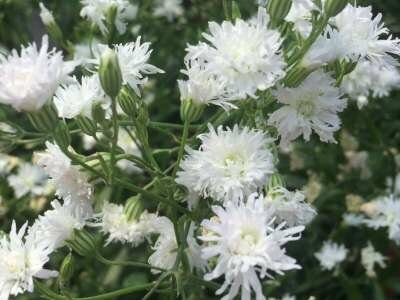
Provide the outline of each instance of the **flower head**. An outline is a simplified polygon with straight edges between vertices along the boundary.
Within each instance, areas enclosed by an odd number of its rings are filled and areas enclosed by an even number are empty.
[[[72,165],[71,161],[61,150],[57,145],[46,141],[46,151],[41,153],[37,153],[38,162],[37,163],[44,168],[50,179],[56,188],[56,194],[65,199],[70,199],[80,206],[85,206],[91,213],[91,208],[90,199],[93,191],[91,186],[88,182],[87,176],[77,168],[77,166]]]
[[[210,72],[203,66],[197,63],[191,65],[187,64],[187,70],[182,72],[188,76],[188,80],[178,80],[178,84],[182,101],[190,100],[199,105],[205,105],[212,104],[220,106],[226,110],[237,107],[231,102],[234,100],[240,99],[241,96],[227,89],[225,82]]]
[[[102,89],[97,74],[90,77],[83,76],[80,83],[75,79],[73,83],[68,85],[63,85],[58,88],[55,93],[54,102],[57,108],[59,117],[64,118],[71,119],[81,115],[92,119],[92,107],[97,104],[108,105],[109,100]]]
[[[74,229],[81,229],[86,225],[86,220],[90,217],[85,210],[72,204],[71,201],[67,201],[62,205],[59,201],[55,200],[51,203],[52,209],[45,212],[44,215],[38,217],[36,221],[29,231],[29,234],[33,236],[37,243],[44,243],[49,248],[54,250],[63,246],[68,239],[72,236]]]
[[[316,215],[317,214],[315,210],[309,203],[305,202],[305,195],[299,191],[291,192],[286,189],[282,187],[278,187],[271,190],[269,190],[267,195],[264,200],[267,207],[267,210],[271,209],[274,213],[277,218],[278,223],[286,222],[289,227],[297,225],[306,225],[311,222]]]
[[[153,14],[154,16],[159,17],[163,17],[167,18],[168,21],[171,22],[176,18],[182,16],[184,12],[182,5],[182,0],[156,0],[154,9]]]
[[[153,232],[153,227],[157,218],[154,214],[150,214],[146,212],[143,212],[138,220],[129,220],[127,216],[124,213],[124,206],[106,202],[103,206],[102,212],[98,216],[99,222],[95,225],[101,228],[101,231],[109,235],[105,245],[107,245],[113,242],[129,243],[136,247],[143,242],[146,236]]]
[[[148,79],[145,75],[160,73],[164,73],[164,71],[148,63],[152,51],[148,42],[141,44],[141,37],[139,36],[136,41],[125,44],[120,44],[114,45],[114,50],[117,56],[123,79],[123,84],[128,84],[135,92],[140,97],[140,91],[139,86],[144,85]],[[103,52],[107,49],[108,45],[99,45],[94,53],[96,58],[91,61],[95,64],[100,64],[100,58]]]
[[[213,271],[205,275],[205,280],[212,280],[224,275],[226,280],[216,294],[221,294],[230,286],[228,294],[221,299],[227,300],[234,298],[242,287],[242,299],[250,299],[251,290],[255,291],[257,300],[265,299],[259,278],[271,277],[271,272],[282,274],[288,270],[300,268],[295,259],[287,256],[283,247],[287,242],[299,239],[304,226],[284,228],[285,224],[274,226],[274,218],[265,208],[262,197],[258,198],[254,193],[248,200],[246,204],[242,202],[236,204],[232,202],[228,203],[225,208],[214,206],[213,210],[216,216],[211,219],[202,221],[203,231],[208,232],[199,238],[205,243],[201,254],[205,260],[216,259],[216,265]]]
[[[293,22],[295,30],[299,32],[303,37],[307,37],[311,33],[312,27],[311,19],[313,10],[319,10],[315,4],[312,0],[296,0],[292,2],[291,9],[285,19],[288,22]]]
[[[14,221],[9,235],[0,237],[0,299],[8,300],[10,296],[14,296],[26,292],[33,292],[34,286],[33,279],[38,278],[45,279],[58,276],[57,272],[44,269],[44,266],[49,260],[50,249],[42,244],[38,244],[28,235],[25,239],[24,237],[27,227],[27,223],[22,226],[17,233],[16,225]]]
[[[274,93],[280,103],[285,105],[270,115],[268,122],[271,125],[277,127],[279,135],[281,136],[281,146],[285,148],[289,146],[292,141],[302,135],[306,141],[309,141],[312,131],[318,134],[322,142],[335,142],[333,134],[339,129],[341,123],[338,115],[346,106],[346,101],[341,98],[340,91],[334,86],[335,82],[330,76],[322,71],[316,71],[309,76],[300,86],[293,88],[280,88]]]
[[[382,21],[381,13],[374,17],[372,11],[372,7],[359,7],[348,4],[337,16],[332,19],[332,24],[327,29],[325,33],[319,37],[306,56],[303,63],[309,66],[313,65],[317,66],[327,63],[336,59],[342,59],[356,62],[360,59],[367,59],[373,62],[389,66],[398,65],[392,55],[400,55],[400,39],[394,39],[389,35],[389,31]]]
[[[199,136],[202,143],[199,150],[194,150],[187,148],[188,153],[181,165],[182,171],[178,172],[177,182],[185,186],[190,190],[195,192],[204,197],[211,197],[218,201],[234,201],[243,199],[264,185],[269,175],[274,172],[274,165],[273,156],[268,147],[272,140],[266,136],[263,132],[249,129],[248,127],[240,128],[236,125],[233,129],[225,129],[221,126],[216,130],[210,126],[209,128],[210,132]]]
[[[55,21],[52,12],[47,9],[42,2],[39,3],[40,11],[40,17],[44,25],[48,26],[52,24],[56,22]]]
[[[369,217],[365,222],[366,225],[373,228],[378,229],[378,228],[387,227],[389,232],[389,238],[396,242],[398,244],[400,244],[400,200],[391,195],[391,196],[381,198],[373,202],[368,217]]]
[[[136,17],[138,8],[130,3],[129,0],[81,0],[81,3],[83,6],[80,13],[81,16],[88,19],[99,27],[100,31],[104,34],[108,32],[107,26],[106,25],[108,10],[116,8],[115,25],[119,33],[121,34],[125,33],[126,29],[126,23]]]
[[[358,63],[354,71],[344,77],[341,86],[342,92],[347,94],[352,99],[357,101],[357,104],[360,109],[368,103],[368,99],[371,95],[374,98],[381,98],[389,95],[392,90],[400,87],[400,73],[396,67],[384,65],[366,60],[365,60]]]
[[[374,268],[375,270],[375,265],[377,265],[381,267],[381,268],[385,268],[386,266],[385,260],[388,259],[381,254],[381,253],[377,252],[371,243],[369,242],[367,246],[361,250],[361,262],[366,271],[367,275],[370,277],[375,277],[376,275]]]
[[[34,111],[38,110],[49,100],[60,83],[62,83],[68,78],[68,74],[72,72],[77,63],[73,61],[64,63],[62,54],[54,49],[49,52],[48,37],[44,36],[42,40],[42,45],[39,50],[34,43],[21,49],[20,54],[14,49],[8,57],[0,56],[0,102],[11,106],[18,111]]]
[[[319,252],[315,253],[315,257],[317,258],[320,263],[322,269],[327,270],[332,270],[335,266],[339,264],[346,259],[347,253],[348,253],[348,249],[347,249],[342,245],[337,244],[331,241],[325,241],[323,245],[323,246]]]
[[[27,163],[23,163],[19,168],[16,174],[12,175],[8,177],[8,182],[10,186],[14,189],[15,197],[20,198],[29,193],[31,193],[34,195],[42,195],[45,190],[45,186],[47,181],[47,177],[44,171],[40,167]]]
[[[210,34],[202,34],[208,43],[203,42],[198,45],[188,47],[186,61],[195,61],[226,84],[226,89],[244,98],[248,96],[255,97],[256,90],[264,90],[272,86],[285,75],[284,69],[285,65],[281,52],[281,37],[278,31],[268,29],[269,18],[265,9],[260,7],[259,9],[257,22],[247,22],[238,18],[235,23],[225,21],[220,25],[214,22],[209,23]]]

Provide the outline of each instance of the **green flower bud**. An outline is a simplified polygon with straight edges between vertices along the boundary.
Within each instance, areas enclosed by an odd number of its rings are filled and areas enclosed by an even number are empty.
[[[327,17],[333,17],[340,13],[347,5],[349,1],[350,0],[325,0],[324,6],[324,10]]]
[[[241,19],[242,18],[241,14],[240,9],[236,1],[232,1],[232,18],[233,20],[237,19]]]
[[[72,253],[69,253],[64,259],[61,265],[59,275],[59,285],[62,287],[66,286],[70,280],[74,272],[74,261]]]
[[[124,86],[121,90],[119,94],[117,99],[120,106],[124,113],[133,118],[137,117],[138,111],[138,99],[136,95],[131,89],[129,86]]]
[[[184,121],[194,122],[198,120],[202,115],[204,110],[204,105],[202,104],[197,103],[189,99],[187,100],[182,100],[181,102],[180,111],[181,119]]]
[[[78,116],[76,119],[76,121],[79,127],[82,131],[84,133],[91,136],[95,136],[97,131],[97,126],[95,122],[87,117],[83,116]]]
[[[278,187],[285,187],[286,184],[285,183],[284,179],[280,174],[276,173],[270,177],[268,184],[268,190],[272,190]]]
[[[102,87],[106,94],[112,98],[115,98],[118,94],[121,88],[122,84],[122,75],[117,56],[115,52],[110,49],[106,49],[103,53],[101,57],[99,69],[99,76]]]
[[[70,134],[69,129],[65,121],[61,121],[58,125],[55,130],[54,138],[56,142],[61,149],[67,149],[68,147],[71,143],[71,138]]]
[[[139,220],[139,219],[142,214],[144,210],[144,208],[140,195],[139,195],[131,197],[127,200],[124,209],[124,213],[126,216],[128,220]]]
[[[103,109],[101,104],[100,103],[96,103],[98,104],[93,105],[92,110],[92,116],[94,121],[100,124],[102,124],[105,122],[106,118],[106,113],[104,109]]]
[[[57,126],[58,120],[58,116],[55,107],[51,104],[47,104],[42,107],[39,111],[35,112],[29,112],[27,115],[33,127],[37,130],[41,132],[50,133],[54,131]]]
[[[66,241],[67,246],[71,248],[73,250],[78,254],[82,256],[90,256],[95,254],[96,250],[96,244],[95,239],[92,234],[85,230],[86,229],[79,230],[75,229],[69,240]]]
[[[277,26],[282,22],[289,12],[291,8],[292,2],[292,0],[269,0],[267,6],[267,12],[268,12],[271,19],[272,26],[276,27]]]

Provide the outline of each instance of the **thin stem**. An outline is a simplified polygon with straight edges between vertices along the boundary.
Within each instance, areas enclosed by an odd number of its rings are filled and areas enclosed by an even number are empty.
[[[173,207],[178,211],[187,215],[193,219],[194,219],[192,212],[181,206],[178,203],[167,198],[165,198],[147,191],[142,188],[118,178],[117,177],[116,182],[120,184],[126,188],[132,191],[147,197],[151,199],[153,199],[159,202],[164,203]]]
[[[100,262],[107,265],[112,265],[129,266],[141,268],[152,269],[161,271],[165,271],[166,270],[158,267],[156,267],[152,266],[146,263],[137,262],[131,261],[119,261],[111,260],[107,259],[100,254],[96,254],[96,259]]]
[[[111,151],[110,168],[110,181],[112,186],[114,183],[114,178],[116,163],[115,157],[116,155],[116,151],[118,140],[119,128],[118,123],[118,119],[117,108],[116,99],[112,99],[112,116],[113,132],[112,147]]]
[[[167,273],[163,273],[156,282],[148,293],[144,296],[142,300],[150,299],[148,298],[156,291],[158,287],[164,280],[164,279],[168,278],[171,274],[171,272],[165,272]]]
[[[184,154],[185,146],[187,141],[189,129],[190,122],[187,118],[184,123],[184,129],[182,135],[181,142],[178,154],[177,162],[174,169],[172,176],[175,177],[177,172],[179,169],[181,160],[182,160]]]

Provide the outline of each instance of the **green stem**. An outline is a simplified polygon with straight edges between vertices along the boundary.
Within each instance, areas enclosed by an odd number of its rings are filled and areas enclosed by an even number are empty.
[[[177,162],[174,169],[172,176],[175,177],[177,172],[179,169],[181,160],[182,160],[184,153],[186,142],[187,142],[189,129],[190,121],[186,119],[184,123],[184,129],[182,135],[181,142],[178,154]]]
[[[178,203],[167,198],[165,198],[147,191],[142,188],[118,178],[117,177],[116,182],[128,189],[132,191],[147,197],[151,199],[153,199],[159,202],[164,203],[170,206],[175,208],[178,211],[189,216],[193,221],[194,219],[192,212],[181,206]]]
[[[113,134],[112,145],[110,163],[110,182],[112,186],[114,183],[114,177],[116,165],[116,160],[115,160],[117,144],[118,142],[118,136],[119,132],[118,119],[117,108],[116,99],[112,99],[112,116]]]
[[[158,267],[154,267],[148,264],[139,262],[129,261],[119,261],[109,260],[103,257],[101,254],[97,253],[96,255],[96,259],[100,262],[107,265],[111,265],[130,266],[140,268],[152,269],[161,271],[165,271],[166,270]]]

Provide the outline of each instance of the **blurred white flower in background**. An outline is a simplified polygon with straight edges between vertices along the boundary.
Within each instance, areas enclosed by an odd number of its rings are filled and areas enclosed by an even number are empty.
[[[369,241],[367,246],[361,250],[361,260],[362,264],[365,269],[368,276],[371,277],[376,277],[375,266],[376,265],[380,266],[381,268],[385,268],[386,266],[385,260],[387,260],[388,259],[381,254],[381,253],[377,252],[371,243]]]
[[[17,174],[10,175],[7,179],[9,184],[13,189],[16,197],[20,198],[30,193],[33,195],[43,195],[46,189],[47,176],[43,169],[37,166],[33,165],[29,163],[24,163],[18,167]]]
[[[68,74],[72,72],[78,63],[74,61],[64,62],[62,53],[53,49],[49,51],[49,47],[48,36],[43,36],[41,48],[38,48],[35,43],[31,44],[27,47],[22,47],[20,54],[14,49],[8,57],[0,55],[0,103],[8,104],[18,111],[36,111],[49,101],[59,84],[64,83],[68,78]]]
[[[285,18],[285,21],[294,23],[294,29],[300,33],[303,38],[307,37],[311,32],[312,28],[312,24],[311,20],[312,16],[312,10],[319,10],[315,3],[311,0],[293,0],[291,8],[288,14]]]
[[[55,23],[55,21],[52,12],[47,9],[42,2],[39,3],[40,11],[40,17],[44,25],[48,26],[54,23]]]
[[[115,22],[115,26],[120,34],[124,34],[126,32],[127,22],[134,19],[136,16],[139,8],[135,5],[131,4],[129,0],[81,0],[82,8],[80,14],[83,18],[87,18],[93,23],[97,25],[102,33],[104,34],[108,33],[107,22],[107,16],[111,8],[116,10]]]
[[[338,265],[345,260],[349,250],[342,245],[338,244],[331,241],[325,241],[323,245],[323,246],[319,252],[315,253],[315,257],[317,258],[320,263],[322,269],[330,271]]]
[[[182,5],[182,0],[156,0],[154,8],[153,15],[157,17],[163,17],[167,18],[168,21],[171,22],[176,18],[182,16],[184,12],[184,9]]]

